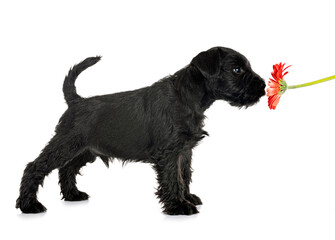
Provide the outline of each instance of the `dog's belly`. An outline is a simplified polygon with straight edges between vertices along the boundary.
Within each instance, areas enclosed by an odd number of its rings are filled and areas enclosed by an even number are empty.
[[[120,124],[121,123],[115,124],[118,119],[110,120],[110,126],[100,126],[96,129],[94,138],[92,144],[96,149],[104,155],[110,157],[114,157],[124,159],[132,159],[134,160],[148,158],[146,153],[149,146],[150,145],[148,137],[144,128],[141,124],[137,123],[131,124],[132,123],[124,124],[126,123]]]

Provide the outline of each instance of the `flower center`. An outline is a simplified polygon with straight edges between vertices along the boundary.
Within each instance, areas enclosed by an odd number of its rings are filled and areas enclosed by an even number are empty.
[[[281,79],[279,81],[280,87],[279,85],[280,91],[277,93],[280,95],[284,94],[287,89],[287,84],[285,80]]]

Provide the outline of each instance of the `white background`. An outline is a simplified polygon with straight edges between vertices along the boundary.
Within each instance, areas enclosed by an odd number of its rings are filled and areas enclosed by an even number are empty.
[[[154,172],[149,165],[139,163],[123,166],[116,160],[108,170],[99,160],[82,169],[83,177],[78,177],[78,188],[91,195],[91,200],[79,203],[67,203],[60,200],[57,171],[49,175],[39,193],[39,199],[48,209],[47,214],[25,215],[14,208],[22,173],[26,164],[35,159],[52,135],[59,118],[67,107],[63,98],[62,83],[69,68],[89,56],[102,55],[102,61],[80,75],[76,84],[79,95],[88,96],[118,92],[147,86],[187,65],[197,53],[218,45],[232,48],[244,54],[250,61],[254,70],[267,80],[274,64],[282,61],[293,65],[286,79],[289,85],[312,81],[335,74],[334,15],[333,1],[189,1],[23,1],[12,0],[0,2],[0,53],[1,159],[0,176],[1,198],[0,203],[1,239],[210,239],[335,239],[335,163],[334,154],[335,116],[334,99],[335,81],[310,87],[287,91],[275,111],[269,111],[266,96],[254,107],[239,110],[223,102],[216,102],[206,113],[205,129],[211,134],[194,151],[193,166],[194,172],[191,190],[202,198],[204,204],[197,215],[172,217],[161,213],[161,208],[154,194],[157,185]]]

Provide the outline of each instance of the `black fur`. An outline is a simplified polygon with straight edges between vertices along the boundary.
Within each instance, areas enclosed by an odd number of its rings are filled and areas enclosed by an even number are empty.
[[[189,187],[192,173],[191,166],[192,150],[207,133],[203,129],[204,112],[216,100],[222,99],[237,107],[247,107],[256,103],[265,93],[265,83],[258,75],[253,72],[247,59],[242,55],[232,49],[216,47],[197,55],[188,66],[148,87],[142,88],[137,90],[87,98],[80,97],[76,92],[74,83],[77,77],[82,71],[98,62],[100,57],[88,58],[71,69],[65,79],[63,89],[65,98],[69,107],[62,116],[56,128],[56,133],[35,161],[28,163],[23,175],[20,190],[20,195],[15,205],[25,213],[38,213],[47,210],[37,199],[38,188],[43,182],[45,176],[55,169],[59,168],[59,181],[63,198],[68,201],[75,201],[86,200],[89,196],[85,193],[78,190],[76,186],[76,176],[83,165],[94,162],[96,157],[100,157],[108,167],[109,159],[116,158],[126,161],[138,161],[150,163],[156,172],[159,186],[156,194],[163,205],[165,213],[173,215],[183,214],[188,215],[198,213],[196,205],[202,204],[200,198],[190,192]]]

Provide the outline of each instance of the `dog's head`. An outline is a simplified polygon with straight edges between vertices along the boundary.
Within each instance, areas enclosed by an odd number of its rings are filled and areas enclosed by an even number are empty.
[[[249,61],[241,54],[231,49],[220,47],[215,47],[199,54],[191,61],[191,66],[194,66],[201,74],[204,78],[206,91],[213,99],[222,99],[229,102],[232,106],[243,107],[247,107],[257,103],[260,98],[265,95],[265,88],[266,86],[264,80],[252,70]]]

